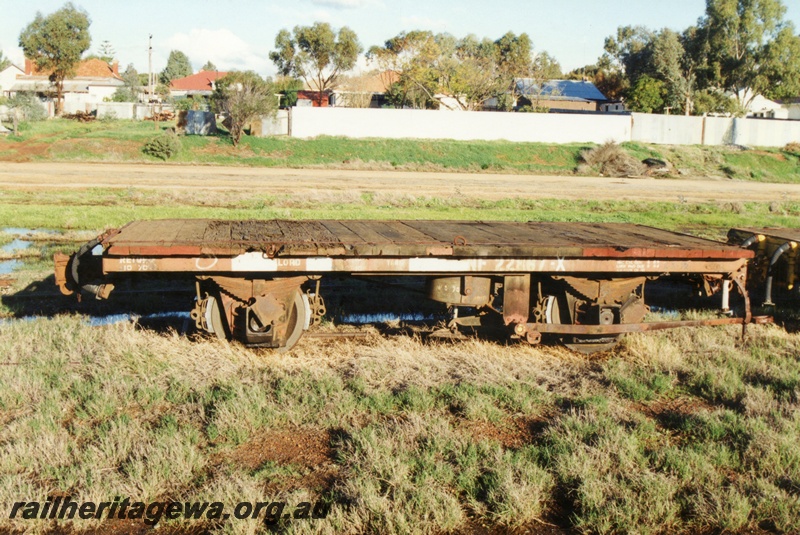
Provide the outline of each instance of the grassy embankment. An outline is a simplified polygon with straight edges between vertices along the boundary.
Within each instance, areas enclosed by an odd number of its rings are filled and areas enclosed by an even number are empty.
[[[455,171],[548,174],[596,174],[598,170],[581,166],[580,152],[593,146],[586,144],[549,145],[544,144],[476,141],[353,139],[323,137],[311,140],[244,137],[240,148],[234,149],[227,137],[182,137],[183,150],[169,161],[179,163],[284,167],[312,167],[362,169],[394,169],[432,171],[440,170]],[[167,124],[162,123],[158,129],[151,122],[101,121],[85,124],[63,119],[28,124],[19,137],[9,136],[0,140],[0,161],[78,161],[155,162],[159,160],[143,154],[142,146]],[[673,147],[625,143],[623,148],[636,159],[657,158],[668,161],[675,167],[671,175],[710,176],[770,182],[800,182],[800,154],[782,149],[743,150],[721,147]]]
[[[738,328],[703,328],[629,336],[615,353],[587,361],[561,349],[503,345],[477,341],[430,345],[413,338],[372,336],[362,341],[303,340],[290,357],[250,351],[238,346],[141,331],[127,324],[93,329],[74,317],[11,324],[0,328],[0,422],[3,438],[0,444],[0,529],[43,530],[54,527],[45,521],[9,521],[10,503],[68,494],[74,499],[100,501],[128,495],[137,500],[220,500],[229,508],[241,500],[327,501],[333,505],[328,519],[284,524],[289,532],[348,533],[471,532],[475,529],[519,527],[535,532],[549,523],[587,533],[739,533],[763,532],[796,533],[800,516],[800,336],[769,326],[752,327],[747,344],[738,342]],[[215,526],[223,533],[260,533],[259,521],[231,519]],[[162,521],[166,527],[200,527],[198,521]],[[97,521],[79,521],[73,526],[79,530],[96,527]]]

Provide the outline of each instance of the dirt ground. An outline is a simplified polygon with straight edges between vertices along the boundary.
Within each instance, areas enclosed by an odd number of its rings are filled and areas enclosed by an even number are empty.
[[[800,200],[800,184],[778,184],[702,178],[682,179],[640,179],[572,176],[549,176],[423,172],[301,169],[280,169],[210,166],[188,166],[153,164],[23,163],[4,162],[0,169],[0,189],[33,188],[77,188],[100,187],[113,188],[239,190],[270,193],[277,195],[311,191],[394,193],[449,197],[455,195],[492,200],[512,197],[570,199],[672,201],[700,202],[791,201]]]

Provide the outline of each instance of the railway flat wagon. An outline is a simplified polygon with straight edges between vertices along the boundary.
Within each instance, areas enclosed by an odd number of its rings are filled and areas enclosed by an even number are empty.
[[[638,225],[535,222],[430,221],[284,221],[154,220],[132,222],[118,230],[111,230],[80,248],[76,254],[56,256],[56,281],[64,294],[87,293],[106,299],[118,279],[157,274],[183,275],[195,278],[197,291],[192,316],[200,329],[226,339],[236,338],[249,345],[288,349],[326,312],[319,285],[321,277],[424,277],[427,297],[451,307],[450,329],[499,329],[511,337],[538,344],[543,337],[589,350],[608,346],[622,333],[702,324],[749,323],[751,310],[745,289],[748,262],[755,253],[745,248]],[[648,309],[643,297],[646,282],[665,276],[689,279],[708,295],[720,292],[720,307],[727,313],[732,288],[743,297],[740,317],[725,316],[698,321],[643,322]]]

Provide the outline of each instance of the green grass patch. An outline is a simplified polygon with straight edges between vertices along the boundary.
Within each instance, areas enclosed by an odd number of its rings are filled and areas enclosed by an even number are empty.
[[[590,143],[550,144],[497,141],[473,141],[398,139],[354,139],[322,136],[313,140],[281,137],[261,138],[245,136],[238,148],[234,148],[224,131],[219,137],[182,136],[182,151],[171,158],[171,163],[298,168],[393,169],[425,171],[458,171],[566,175],[592,172],[582,165],[581,152],[595,146]],[[143,145],[174,124],[130,121],[98,121],[91,123],[56,119],[28,124],[17,137],[9,136],[0,140],[0,158],[41,161],[156,162],[160,160],[141,152]],[[670,176],[711,176],[770,182],[796,183],[800,178],[800,154],[779,149],[747,150],[725,147],[647,145],[639,143],[623,143],[622,149],[637,160],[656,158],[669,162],[673,168]]]
[[[490,200],[456,197],[447,198],[406,195],[397,197],[364,195],[358,200],[347,197],[322,204],[301,194],[288,196],[230,194],[211,197],[197,193],[166,193],[158,191],[89,189],[85,190],[8,191],[0,193],[0,226],[61,229],[96,230],[120,226],[132,220],[170,218],[266,219],[276,218],[299,219],[397,219],[618,222],[641,224],[724,239],[726,230],[734,226],[793,226],[800,213],[800,202],[773,203],[688,203],[621,201],[581,201],[515,198]]]

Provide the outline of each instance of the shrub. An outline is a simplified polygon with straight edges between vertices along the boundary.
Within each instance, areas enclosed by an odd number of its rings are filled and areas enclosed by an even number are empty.
[[[118,87],[113,94],[110,99],[111,102],[136,102],[136,94],[128,85],[123,87]]]
[[[613,142],[608,142],[592,149],[581,151],[581,157],[584,162],[600,173],[605,176],[635,176],[643,174],[646,169],[645,165],[625,152],[623,148]]]
[[[165,161],[170,158],[181,150],[181,142],[175,133],[171,132],[166,132],[153,138],[146,143],[142,149],[145,154],[161,159]]]
[[[800,142],[793,142],[787,143],[785,147],[784,146],[784,151],[800,155]]]
[[[15,96],[8,99],[7,106],[12,110],[16,110],[20,121],[40,121],[48,118],[45,109],[34,94],[29,92],[18,92]]]

